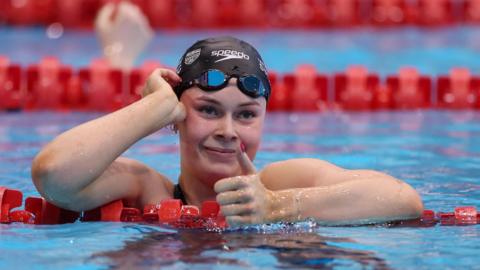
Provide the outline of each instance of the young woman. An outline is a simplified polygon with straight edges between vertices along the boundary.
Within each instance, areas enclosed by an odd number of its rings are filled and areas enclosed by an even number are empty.
[[[130,204],[140,208],[144,205],[158,203],[165,199],[178,198],[189,204],[199,205],[206,200],[216,200],[221,206],[221,210],[230,226],[236,226],[283,221],[299,221],[311,217],[324,224],[355,224],[414,218],[422,214],[423,206],[418,194],[408,184],[379,172],[368,170],[347,170],[318,159],[295,159],[275,162],[258,171],[254,167],[252,162],[259,147],[270,89],[266,68],[258,52],[249,43],[230,37],[221,37],[198,41],[188,49],[182,57],[176,73],[166,69],[158,69],[151,74],[144,88],[142,99],[122,109],[69,130],[60,135],[44,148],[35,159],[32,166],[32,178],[39,192],[49,201],[61,207],[78,211],[91,209],[118,199],[123,199]],[[119,156],[140,139],[170,124],[179,131],[181,167],[177,185],[161,173],[137,161]],[[166,159],[158,162],[171,162]]]

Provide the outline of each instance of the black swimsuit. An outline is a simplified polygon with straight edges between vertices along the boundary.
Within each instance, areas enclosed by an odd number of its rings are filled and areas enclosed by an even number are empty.
[[[180,184],[176,184],[174,185],[173,198],[176,199],[180,199],[184,205],[188,205],[187,204],[184,192],[183,191],[180,186]]]

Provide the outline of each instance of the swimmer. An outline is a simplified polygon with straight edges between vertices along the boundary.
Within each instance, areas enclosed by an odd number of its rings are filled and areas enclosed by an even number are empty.
[[[260,144],[268,100],[271,93],[266,67],[256,49],[246,42],[230,37],[219,37],[198,41],[185,51],[175,72],[167,69],[157,69],[149,77],[144,87],[142,99],[124,108],[66,131],[45,146],[35,158],[32,165],[32,179],[40,194],[57,206],[76,211],[89,210],[119,199],[130,205],[142,209],[145,204],[156,204],[166,199],[179,198],[185,204],[198,205],[207,200],[215,200],[220,204],[222,213],[230,226],[270,223],[282,221],[295,222],[311,218],[324,225],[346,225],[385,222],[419,217],[424,209],[420,197],[411,186],[391,176],[373,170],[348,170],[319,159],[303,158],[274,162],[259,170],[252,164]],[[167,126],[172,126],[179,134],[180,168],[177,184],[166,176],[141,162],[119,156],[137,141]]]

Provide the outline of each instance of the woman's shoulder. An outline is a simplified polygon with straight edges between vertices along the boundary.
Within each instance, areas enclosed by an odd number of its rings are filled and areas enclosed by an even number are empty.
[[[138,204],[144,205],[147,204],[155,204],[159,202],[164,199],[168,199],[172,198],[173,190],[174,186],[171,180],[165,175],[151,167],[146,164],[134,159],[123,157],[118,157],[115,162],[121,167],[122,167],[135,177],[141,184],[140,195],[138,199]]]

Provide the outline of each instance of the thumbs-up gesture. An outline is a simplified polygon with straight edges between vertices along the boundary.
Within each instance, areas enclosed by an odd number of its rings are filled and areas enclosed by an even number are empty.
[[[242,144],[237,152],[238,161],[242,170],[242,175],[220,180],[215,184],[214,189],[217,193],[216,200],[220,205],[222,214],[226,217],[228,224],[233,227],[250,224],[258,224],[270,222],[271,205],[274,197],[273,192],[265,188],[260,179],[259,175],[256,170],[254,165],[247,155]]]

